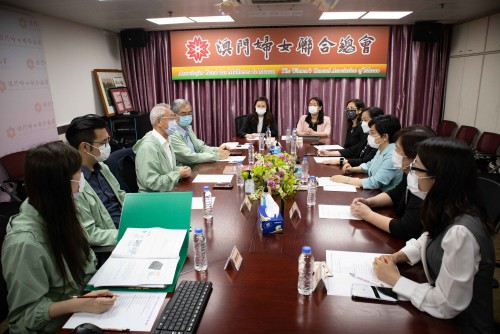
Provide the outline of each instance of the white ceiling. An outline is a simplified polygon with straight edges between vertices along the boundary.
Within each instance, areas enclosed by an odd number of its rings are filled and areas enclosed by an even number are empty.
[[[500,0],[494,0],[228,0],[241,3],[237,6],[226,5],[216,6],[224,0],[108,0],[104,1],[92,0],[0,0],[1,4],[75,22],[94,27],[116,32],[130,28],[143,28],[147,30],[168,30],[270,26],[341,25],[375,25],[412,24],[416,21],[436,21],[441,23],[450,24],[467,21],[500,11]],[[315,4],[322,3],[333,4],[333,11],[413,11],[413,13],[399,20],[361,20],[317,21],[323,12]],[[159,26],[147,21],[146,18],[168,17],[171,10],[173,16],[212,16],[224,13],[233,17],[235,23],[214,23],[204,24],[200,23]],[[257,5],[251,4],[260,1],[284,1],[287,3]]]

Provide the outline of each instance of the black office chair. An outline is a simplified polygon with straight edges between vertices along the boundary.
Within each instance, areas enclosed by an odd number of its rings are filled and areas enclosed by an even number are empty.
[[[7,296],[8,292],[5,280],[3,276],[4,275],[0,275],[0,322],[4,321],[7,318],[8,312]],[[2,214],[0,217],[0,250],[3,243],[6,233],[6,228],[10,217]],[[2,265],[0,261],[0,274],[2,271]]]
[[[247,115],[243,115],[241,116],[237,116],[235,119],[235,134],[236,138],[238,136],[238,132],[241,127],[242,127],[245,122],[245,121],[248,116]]]
[[[110,157],[105,162],[108,166],[113,174],[116,178],[120,185],[121,189],[128,193],[132,192],[136,193],[138,190],[136,174],[135,169],[135,154],[132,148],[124,148],[111,153]]]
[[[477,178],[479,190],[482,197],[483,204],[490,219],[495,227],[495,232],[498,232],[500,229],[500,206],[498,200],[500,197],[500,184],[488,178],[479,177]]]

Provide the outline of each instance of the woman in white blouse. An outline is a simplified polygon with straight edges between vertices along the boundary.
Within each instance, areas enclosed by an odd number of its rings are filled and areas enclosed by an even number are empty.
[[[404,248],[391,255],[384,255],[374,260],[374,270],[378,278],[394,286],[393,291],[410,299],[413,305],[435,317],[444,319],[455,318],[462,333],[494,333],[492,286],[495,258],[494,248],[491,236],[493,229],[486,216],[477,187],[476,168],[472,151],[462,142],[449,138],[430,138],[421,143],[407,179],[408,187],[413,187],[425,199],[422,210],[423,233],[418,240],[410,239]],[[413,265],[421,260],[429,283],[421,284],[400,276],[395,263],[407,262]]]

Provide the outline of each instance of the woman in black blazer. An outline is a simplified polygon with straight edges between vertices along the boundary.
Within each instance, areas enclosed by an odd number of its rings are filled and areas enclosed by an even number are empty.
[[[268,127],[269,127],[271,131],[271,135],[274,137],[278,136],[278,132],[277,125],[271,112],[269,107],[269,103],[267,97],[260,97],[255,100],[253,112],[246,117],[245,121],[238,131],[238,136],[242,138],[244,137],[250,139],[258,137],[260,133],[265,133]]]

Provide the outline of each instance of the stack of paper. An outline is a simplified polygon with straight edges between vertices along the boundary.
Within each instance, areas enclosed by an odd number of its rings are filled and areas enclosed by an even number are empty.
[[[111,287],[133,287],[164,288],[173,282],[176,267],[179,260],[179,253],[186,234],[186,230],[174,230],[159,228],[147,228],[143,229],[133,228],[128,228],[109,258],[96,273],[89,282],[89,286],[100,287],[104,286]]]
[[[343,149],[343,147],[339,145],[314,145],[314,147],[318,149],[329,150],[339,150]]]
[[[318,185],[318,186],[322,186],[324,191],[330,191],[349,192],[356,192],[356,187],[353,185],[346,184],[332,181],[329,177],[319,177],[318,179],[317,177]]]

